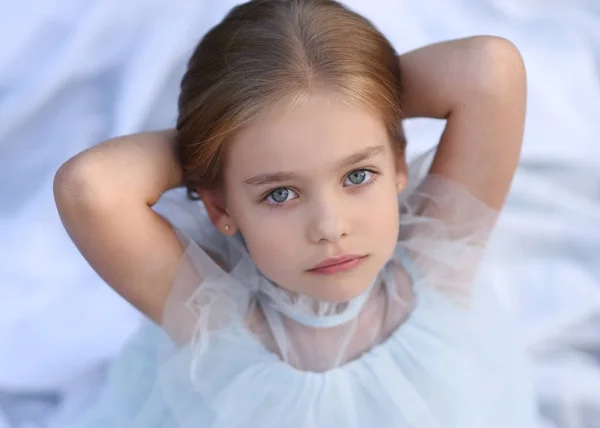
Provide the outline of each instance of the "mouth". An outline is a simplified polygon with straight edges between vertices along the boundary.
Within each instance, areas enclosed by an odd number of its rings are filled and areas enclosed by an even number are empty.
[[[314,274],[327,275],[350,270],[361,264],[368,256],[352,255],[345,255],[340,257],[327,259],[307,271]]]

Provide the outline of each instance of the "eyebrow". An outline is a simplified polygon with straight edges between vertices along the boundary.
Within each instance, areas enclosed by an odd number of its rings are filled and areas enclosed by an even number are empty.
[[[256,175],[244,181],[245,184],[252,186],[262,186],[262,185],[279,183],[287,181],[291,181],[300,178],[299,174],[292,172],[276,172]],[[338,169],[344,169],[365,161],[384,153],[385,149],[383,145],[376,146],[373,146],[348,156],[339,162]]]
[[[375,146],[369,147],[359,152],[350,155],[343,159],[339,164],[340,169],[348,168],[357,164],[365,161],[384,153],[386,148],[382,145]]]

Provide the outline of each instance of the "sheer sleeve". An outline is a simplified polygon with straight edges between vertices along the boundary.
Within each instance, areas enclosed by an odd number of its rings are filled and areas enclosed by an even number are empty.
[[[400,199],[400,227],[397,248],[393,259],[409,259],[414,270],[413,274],[420,279],[419,286],[435,289],[463,305],[468,305],[471,298],[473,285],[478,267],[484,254],[487,243],[495,225],[498,212],[485,204],[460,185],[440,175],[426,173],[420,178],[426,164],[427,157],[421,157],[411,167],[409,181],[412,186]]]

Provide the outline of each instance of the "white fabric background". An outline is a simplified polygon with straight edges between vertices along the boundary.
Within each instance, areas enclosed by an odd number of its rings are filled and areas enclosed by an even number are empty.
[[[205,32],[237,1],[183,0],[34,0],[30,2],[0,2],[0,428],[33,426],[28,422],[57,423],[77,414],[101,384],[103,370],[138,323],[139,315],[99,280],[72,245],[58,220],[51,193],[53,174],[64,159],[110,136],[173,125],[179,80],[189,51]],[[600,71],[600,2],[593,0],[376,0],[349,0],[345,3],[366,15],[403,51],[443,39],[489,33],[510,38],[522,50],[528,71],[529,101],[523,162],[482,274],[482,279],[499,288],[520,325],[535,362],[542,409],[549,418],[543,423],[572,428],[600,426],[600,169]],[[423,119],[407,126],[411,150],[413,154],[435,143],[443,124]]]

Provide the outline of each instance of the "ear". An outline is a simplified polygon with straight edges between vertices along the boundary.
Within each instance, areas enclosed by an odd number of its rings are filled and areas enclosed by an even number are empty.
[[[396,180],[397,190],[399,194],[407,188],[408,174],[408,169],[406,161],[406,137],[403,126],[403,122],[401,120],[397,126],[396,132],[395,151],[395,160]]]
[[[396,155],[395,167],[396,173],[396,182],[398,194],[402,192],[406,189],[407,185],[408,177],[408,168],[405,159],[404,151]]]
[[[233,219],[228,211],[224,202],[224,198],[221,191],[203,191],[199,193],[207,211],[208,215],[215,227],[225,235],[231,236],[237,232],[237,227]]]

